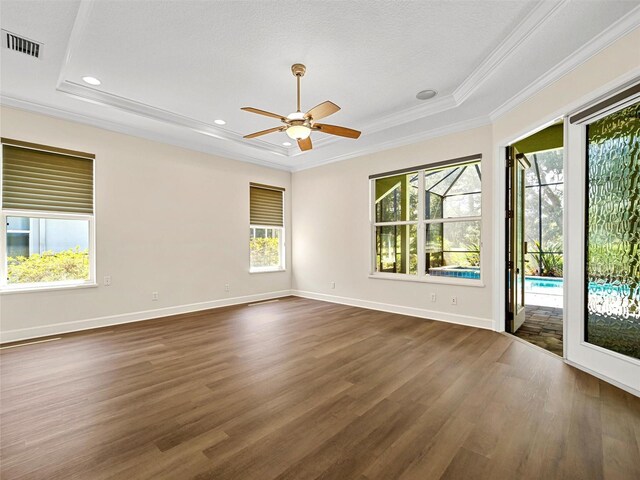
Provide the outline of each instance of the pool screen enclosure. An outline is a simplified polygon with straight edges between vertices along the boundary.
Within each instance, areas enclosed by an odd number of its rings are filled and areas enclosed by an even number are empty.
[[[482,176],[479,156],[474,156],[472,160],[450,162],[433,166],[427,166],[374,178],[373,186],[375,199],[374,221],[375,235],[375,271],[382,273],[407,274],[425,276],[443,276],[480,279],[481,186]]]

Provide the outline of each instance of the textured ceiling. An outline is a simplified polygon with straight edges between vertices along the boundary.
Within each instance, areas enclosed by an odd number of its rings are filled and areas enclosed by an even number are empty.
[[[83,120],[237,158],[291,168],[345,158],[365,149],[384,148],[395,136],[487,116],[506,101],[609,28],[638,13],[638,1],[370,1],[144,1],[0,1],[1,28],[44,42],[43,57],[37,60],[2,49],[2,102]],[[306,63],[308,70],[302,82],[302,109],[330,99],[343,108],[327,122],[364,130],[360,140],[320,138],[322,134],[314,133],[315,150],[304,154],[281,146],[288,139],[283,132],[253,140],[242,140],[241,135],[278,125],[277,121],[240,111],[241,106],[252,106],[286,115],[295,110],[295,80],[290,71],[291,63]],[[426,87],[438,90],[438,97],[425,103],[415,99],[415,94]],[[102,85],[92,89],[81,81],[84,74],[101,78]],[[223,128],[212,124],[219,117],[227,122]]]

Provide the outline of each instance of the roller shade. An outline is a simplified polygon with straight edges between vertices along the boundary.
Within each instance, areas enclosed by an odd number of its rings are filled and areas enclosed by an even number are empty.
[[[284,226],[283,215],[283,195],[284,189],[278,187],[274,187],[256,184],[250,184],[250,225],[280,226]]]
[[[92,214],[94,201],[93,188],[93,160],[65,154],[3,144],[2,199],[4,209],[37,210],[70,213]]]

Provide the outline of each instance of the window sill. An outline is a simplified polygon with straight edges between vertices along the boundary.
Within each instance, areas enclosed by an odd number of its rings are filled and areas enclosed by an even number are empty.
[[[28,287],[0,287],[0,295],[16,294],[23,293],[31,293],[45,291],[68,290],[91,288],[97,288],[99,284],[95,283],[70,284],[62,285],[32,286]]]
[[[250,270],[249,273],[252,274],[272,273],[285,272],[286,272],[286,269],[282,268],[276,268],[278,269],[258,270]]]
[[[437,284],[460,286],[467,286],[471,287],[484,288],[485,286],[481,279],[475,280],[476,279],[452,278],[441,278],[427,277],[419,278],[416,276],[412,276],[405,274],[381,274],[369,274],[368,278],[372,279],[383,280],[401,281],[418,283]]]

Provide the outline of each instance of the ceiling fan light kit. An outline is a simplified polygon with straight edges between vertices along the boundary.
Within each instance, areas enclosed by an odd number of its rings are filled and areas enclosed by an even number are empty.
[[[270,117],[279,119],[284,125],[246,135],[243,138],[252,138],[271,133],[284,131],[292,139],[297,140],[299,146],[302,151],[311,150],[312,146],[310,135],[313,130],[319,131],[323,133],[356,139],[360,136],[361,132],[344,127],[317,123],[315,121],[326,117],[341,110],[334,102],[326,101],[314,107],[305,113],[300,110],[300,86],[301,78],[306,74],[306,67],[301,64],[294,64],[291,68],[293,74],[296,78],[297,86],[297,111],[285,116],[250,107],[243,107],[242,110]]]
[[[305,118],[305,114],[299,111],[290,114],[286,117],[289,121],[290,125],[285,131],[288,136],[292,139],[296,140],[300,140],[305,139],[310,136],[311,131],[310,122]]]

